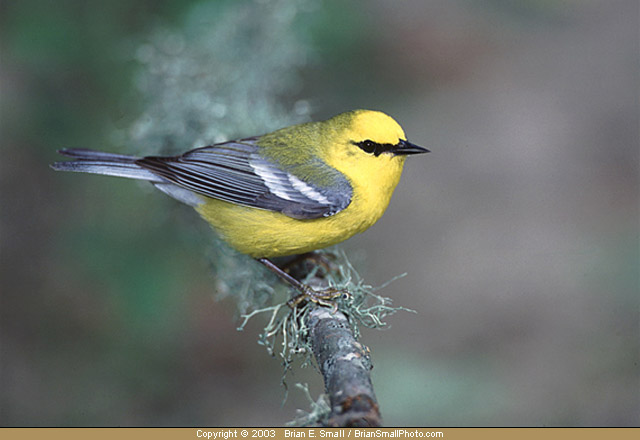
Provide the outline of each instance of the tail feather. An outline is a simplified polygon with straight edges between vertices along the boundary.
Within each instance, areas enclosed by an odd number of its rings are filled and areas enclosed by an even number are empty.
[[[192,191],[181,187],[139,166],[136,162],[139,158],[130,156],[84,149],[61,149],[58,153],[76,160],[61,162],[55,162],[50,167],[57,171],[63,171],[80,172],[128,178],[148,181],[165,193],[177,200],[194,207],[202,203],[203,199]]]
[[[84,149],[61,149],[58,153],[77,159],[73,161],[55,162],[51,166],[54,170],[61,171],[81,172],[88,173],[144,180],[156,183],[166,182],[166,180],[141,167],[135,163],[137,157]]]
[[[117,154],[113,153],[105,152],[79,148],[67,148],[58,150],[60,154],[80,160],[99,160],[112,162],[133,163],[139,158],[134,156]]]

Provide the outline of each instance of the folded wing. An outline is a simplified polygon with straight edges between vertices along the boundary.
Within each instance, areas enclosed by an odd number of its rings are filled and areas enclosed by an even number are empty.
[[[286,169],[259,155],[258,138],[249,138],[196,149],[175,157],[147,157],[135,160],[136,165],[182,188],[187,189],[201,195],[245,206],[279,212],[293,218],[308,219],[332,216],[346,208],[351,201],[352,189],[346,178],[339,172],[318,159],[314,159],[313,169],[315,178],[313,182],[307,177],[297,176],[294,169]]]

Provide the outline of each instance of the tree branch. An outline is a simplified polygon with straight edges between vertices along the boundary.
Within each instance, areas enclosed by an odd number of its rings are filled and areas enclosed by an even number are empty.
[[[327,426],[342,427],[381,426],[381,418],[370,378],[371,363],[368,348],[356,341],[347,319],[341,312],[332,312],[329,308],[318,307],[310,313],[308,324],[310,329],[311,341],[315,357],[324,379],[326,393],[329,397],[331,408],[331,413],[327,422]]]

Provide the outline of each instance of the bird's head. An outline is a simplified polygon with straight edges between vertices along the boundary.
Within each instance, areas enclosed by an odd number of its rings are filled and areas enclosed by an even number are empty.
[[[389,158],[395,156],[403,156],[428,152],[428,150],[408,142],[403,129],[394,119],[384,113],[378,111],[362,110],[358,110],[347,113],[351,118],[350,123],[346,124],[348,128],[345,131],[350,143],[360,149],[365,153],[377,157],[386,154]]]
[[[352,173],[357,169],[361,172],[391,174],[400,173],[406,156],[414,154],[427,153],[427,149],[408,142],[403,129],[394,119],[382,112],[367,110],[357,110],[338,115],[326,121],[326,125],[333,133],[329,138],[333,140],[326,151],[327,155],[326,160],[333,166],[348,175]]]

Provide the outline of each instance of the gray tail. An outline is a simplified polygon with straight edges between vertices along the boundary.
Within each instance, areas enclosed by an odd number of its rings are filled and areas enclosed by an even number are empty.
[[[58,151],[60,154],[76,159],[72,161],[60,162],[55,162],[50,167],[57,171],[66,171],[90,173],[143,180],[160,183],[167,181],[136,164],[137,157],[97,151],[86,149],[63,149]]]
[[[172,183],[137,164],[138,157],[116,154],[85,149],[64,149],[57,151],[62,155],[70,157],[76,160],[52,163],[50,167],[57,171],[67,171],[88,173],[128,178],[149,181],[158,189],[177,200],[194,207],[203,202],[202,198],[189,190]]]

